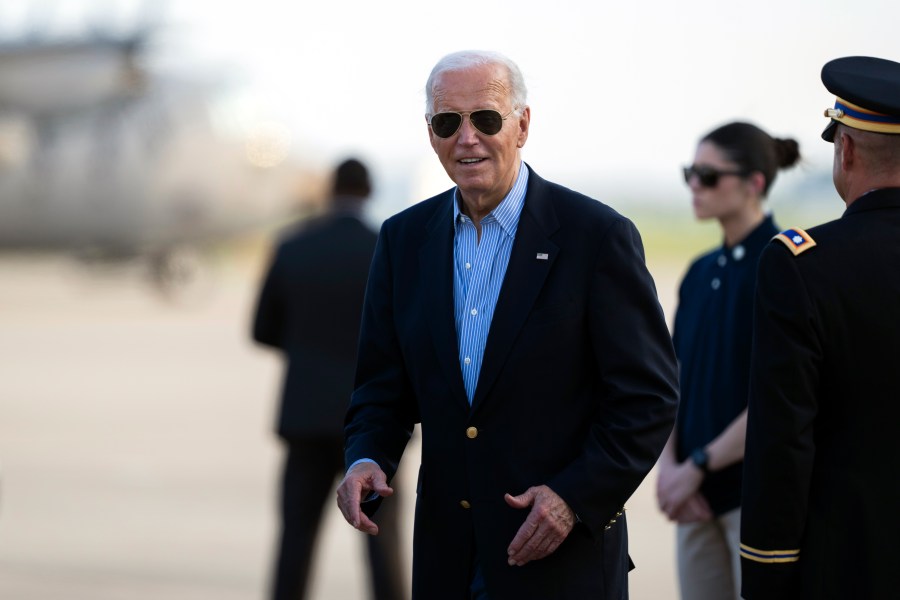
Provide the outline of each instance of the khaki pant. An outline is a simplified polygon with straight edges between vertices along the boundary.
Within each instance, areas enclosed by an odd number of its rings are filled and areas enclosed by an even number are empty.
[[[681,596],[681,600],[740,600],[741,572],[739,547],[740,541],[740,507],[706,522],[679,524],[677,528],[677,558]]]

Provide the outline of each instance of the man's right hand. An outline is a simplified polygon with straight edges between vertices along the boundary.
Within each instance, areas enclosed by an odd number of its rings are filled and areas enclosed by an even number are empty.
[[[393,489],[387,485],[386,476],[377,464],[366,461],[354,465],[347,473],[337,489],[337,503],[346,521],[356,529],[372,535],[378,535],[378,527],[361,509],[361,503],[373,493],[386,497],[393,494]]]

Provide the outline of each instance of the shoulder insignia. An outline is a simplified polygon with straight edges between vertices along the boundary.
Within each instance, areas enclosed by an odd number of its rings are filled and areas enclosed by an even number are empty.
[[[772,240],[778,240],[785,244],[788,248],[795,256],[815,246],[816,242],[810,237],[808,233],[801,229],[797,228],[792,228],[784,231],[773,237]]]

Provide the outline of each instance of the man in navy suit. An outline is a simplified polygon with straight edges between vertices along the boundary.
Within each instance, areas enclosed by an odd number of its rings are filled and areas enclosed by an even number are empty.
[[[347,474],[338,489],[338,503],[349,524],[372,535],[380,531],[370,516],[379,503],[392,503],[390,482],[416,422],[422,425],[422,460],[418,477],[413,559],[413,597],[420,600],[508,599],[627,599],[628,549],[623,506],[656,461],[671,430],[677,403],[677,375],[673,348],[651,276],[646,269],[640,237],[632,223],[604,204],[545,180],[521,160],[520,151],[528,137],[530,115],[522,73],[508,58],[494,52],[459,52],[440,59],[426,83],[426,116],[431,144],[456,187],[387,219],[381,230],[366,291],[356,382],[345,426]]]
[[[287,361],[277,430],[287,449],[281,489],[281,533],[271,592],[273,600],[296,600],[305,597],[314,548],[324,505],[338,475],[343,472],[343,420],[351,393],[365,283],[377,235],[359,218],[363,205],[371,191],[367,169],[359,160],[347,159],[336,168],[328,213],[287,234],[279,245],[261,290],[252,333],[256,341],[283,351]],[[402,568],[396,506],[390,506],[378,517],[385,534],[368,540],[374,600],[399,600],[405,597],[406,583]]]

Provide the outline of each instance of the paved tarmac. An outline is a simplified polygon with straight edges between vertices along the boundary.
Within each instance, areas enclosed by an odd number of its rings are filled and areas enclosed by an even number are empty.
[[[275,491],[281,453],[271,431],[281,370],[280,359],[248,341],[249,319],[264,254],[252,249],[237,253],[233,248],[217,256],[212,286],[206,295],[177,303],[163,301],[143,280],[137,267],[87,273],[63,257],[0,255],[0,600],[263,600],[276,530]],[[630,579],[633,600],[675,600],[673,529],[657,512],[653,498],[654,472],[628,504],[632,556],[638,567]],[[345,524],[335,507],[324,524],[311,597],[317,600],[366,599],[362,536]],[[400,474],[401,500],[408,506],[405,536],[411,540],[412,490],[418,447],[409,448]],[[669,273],[656,277],[664,305],[673,295],[674,276]]]

